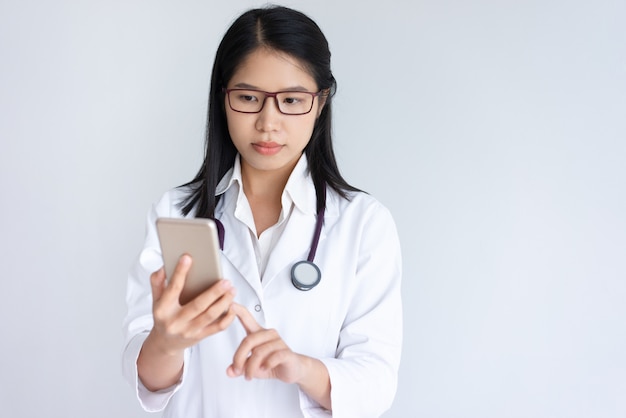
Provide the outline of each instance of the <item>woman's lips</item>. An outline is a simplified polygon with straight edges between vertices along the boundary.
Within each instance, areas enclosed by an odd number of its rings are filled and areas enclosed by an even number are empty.
[[[278,153],[282,149],[282,145],[272,142],[259,142],[255,143],[252,143],[253,148],[259,153],[263,155],[274,155]]]

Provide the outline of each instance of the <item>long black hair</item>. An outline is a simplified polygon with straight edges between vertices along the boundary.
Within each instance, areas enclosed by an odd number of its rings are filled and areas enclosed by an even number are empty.
[[[317,24],[303,13],[282,6],[270,6],[247,11],[237,18],[225,34],[218,48],[213,68],[209,97],[206,133],[206,146],[203,164],[193,180],[181,186],[190,188],[190,193],[181,203],[182,212],[186,216],[193,210],[196,217],[213,218],[219,198],[215,193],[218,182],[233,165],[237,152],[229,134],[226,118],[223,89],[246,57],[260,47],[264,47],[287,54],[302,62],[316,82],[319,90],[328,91],[325,104],[315,124],[311,138],[304,150],[316,191],[318,211],[326,205],[325,184],[344,198],[348,198],[348,191],[359,191],[346,182],[340,174],[332,146],[331,129],[331,101],[336,89],[336,81],[331,71],[328,42]]]

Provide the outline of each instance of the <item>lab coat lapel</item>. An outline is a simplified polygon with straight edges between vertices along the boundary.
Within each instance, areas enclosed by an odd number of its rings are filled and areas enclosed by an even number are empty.
[[[263,287],[267,286],[274,278],[286,269],[290,270],[292,265],[299,261],[307,259],[310,249],[316,222],[316,215],[304,213],[296,208],[294,208],[286,226],[269,258],[263,279]],[[320,244],[325,237],[325,228],[321,229]]]
[[[239,221],[233,216],[222,216],[220,220],[224,226],[225,232],[224,247],[223,254],[234,267],[260,296],[261,292],[261,282],[257,265],[255,258],[255,252],[252,246],[252,241],[249,235],[249,231],[246,225]]]

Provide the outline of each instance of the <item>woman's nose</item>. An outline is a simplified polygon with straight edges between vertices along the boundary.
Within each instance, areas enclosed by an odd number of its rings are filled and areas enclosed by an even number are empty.
[[[256,125],[257,129],[264,131],[269,131],[277,129],[279,127],[281,118],[283,116],[278,107],[277,98],[275,97],[266,97],[263,107],[258,114]]]

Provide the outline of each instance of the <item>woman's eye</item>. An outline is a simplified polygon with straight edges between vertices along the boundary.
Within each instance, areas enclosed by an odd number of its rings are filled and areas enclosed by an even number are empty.
[[[244,102],[253,102],[258,100],[256,96],[250,95],[239,95],[239,100],[243,101]]]
[[[284,103],[289,104],[298,104],[301,100],[300,98],[294,97],[287,97],[284,99]]]

